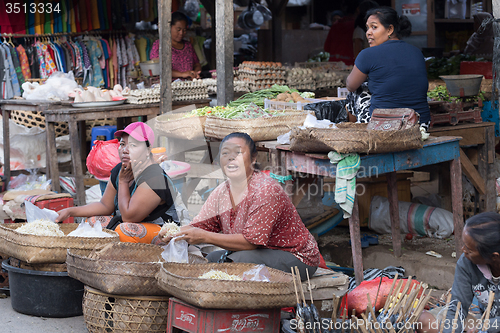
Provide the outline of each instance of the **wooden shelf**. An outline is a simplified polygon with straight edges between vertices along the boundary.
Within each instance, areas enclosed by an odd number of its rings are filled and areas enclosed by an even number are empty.
[[[437,23],[474,23],[474,20],[472,19],[435,19],[434,22]]]

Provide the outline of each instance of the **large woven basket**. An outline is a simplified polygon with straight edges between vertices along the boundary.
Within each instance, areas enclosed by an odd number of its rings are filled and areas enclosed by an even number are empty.
[[[292,112],[281,115],[270,117],[264,117],[252,119],[228,119],[216,117],[208,117],[205,126],[205,136],[220,139],[234,132],[241,132],[246,133],[255,141],[277,140],[277,137],[288,132],[293,128],[297,126],[302,126],[308,113],[302,112]]]
[[[271,308],[293,306],[296,302],[292,278],[291,274],[274,269],[268,267],[271,277],[269,282],[199,279],[199,276],[213,269],[240,276],[246,271],[254,268],[256,264],[240,263],[227,263],[219,264],[213,263],[201,265],[195,264],[164,263],[157,276],[159,286],[172,295],[191,304],[204,308],[223,309],[248,309]]]
[[[83,298],[83,313],[84,319],[87,329],[90,333],[103,333],[108,332],[123,333],[127,332],[162,333],[166,332],[168,313],[168,297],[156,296],[147,296],[141,297],[112,295],[103,293],[88,286],[85,286]]]
[[[161,254],[163,250],[160,246],[147,244],[127,243],[120,242],[111,244],[100,251],[72,249],[68,250],[66,260],[69,276],[78,280],[87,285],[107,293],[118,295],[146,296],[153,295],[169,295],[163,289],[159,288],[155,277],[160,268],[160,262],[163,261]],[[206,263],[206,259],[195,255],[189,254],[190,263]]]
[[[12,110],[11,113],[11,119],[17,124],[22,125],[29,128],[36,127],[40,128],[45,129],[45,117],[42,111],[30,111]],[[69,125],[65,122],[56,122],[55,125],[55,133],[57,137],[69,134]]]
[[[293,129],[290,138],[290,150],[304,152],[328,152],[333,150],[342,153],[381,153],[394,152],[414,149],[418,149],[423,147],[419,125],[416,125],[409,129],[391,131],[369,130],[366,129],[367,124],[351,123],[339,123],[336,129],[327,129],[311,128],[301,129],[297,128]]]
[[[173,138],[191,140],[204,138],[205,129],[205,125],[207,117],[206,116],[198,117],[185,117],[188,113],[178,113],[168,114],[161,115],[155,118],[155,130],[160,133],[158,134]]]
[[[93,249],[101,247],[112,242],[119,242],[119,237],[117,233],[109,230],[104,231],[114,236],[112,237],[102,237],[100,238],[56,236],[39,236],[19,233],[15,230],[25,224],[23,223],[16,223],[14,224],[0,224],[0,252],[31,264],[40,263],[64,263],[66,260],[66,255],[67,249]],[[60,224],[60,229],[67,235],[78,227],[79,223],[70,223],[66,224]]]

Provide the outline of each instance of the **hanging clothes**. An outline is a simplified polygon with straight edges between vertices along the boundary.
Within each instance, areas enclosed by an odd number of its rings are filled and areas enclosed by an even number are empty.
[[[21,67],[22,73],[25,79],[31,79],[31,73],[30,66],[26,52],[26,51],[22,45],[19,45],[16,49],[18,53]]]
[[[7,59],[8,67],[9,65],[10,80],[12,84],[12,88],[14,96],[21,96],[20,86],[13,62],[11,53],[10,48],[8,45],[4,44],[0,45],[3,47],[5,51],[5,55]]]
[[[14,90],[12,84],[9,64],[8,59],[8,53],[1,43],[0,48],[0,54],[1,58],[0,62],[2,63],[1,68],[3,68],[2,76],[1,80],[2,98],[5,99],[10,99],[14,97]]]
[[[19,86],[21,87],[21,86],[25,81],[22,71],[19,59],[19,57],[16,50],[13,46],[9,46],[14,67],[15,72],[17,77]],[[22,90],[20,87],[20,91],[22,95]]]

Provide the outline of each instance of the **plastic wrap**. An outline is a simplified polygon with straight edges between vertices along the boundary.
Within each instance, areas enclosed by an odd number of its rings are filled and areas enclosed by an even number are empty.
[[[162,253],[162,257],[166,262],[189,263],[188,250],[188,243],[184,240],[179,240],[178,241],[177,237],[171,239],[171,241],[167,245],[162,247],[164,250]]]
[[[329,120],[334,123],[344,122],[348,121],[348,117],[347,112],[345,108],[345,101],[326,101],[322,102],[311,103],[304,106],[304,110],[309,110],[314,111],[317,119],[322,120],[324,119]]]

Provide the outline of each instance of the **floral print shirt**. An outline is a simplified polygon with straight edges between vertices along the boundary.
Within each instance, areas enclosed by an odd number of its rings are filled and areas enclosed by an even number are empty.
[[[254,171],[249,183],[243,200],[233,209],[230,197],[230,185],[229,180],[218,186],[211,194],[199,213],[193,220],[191,225],[211,232],[221,232],[225,234],[242,234],[247,241],[263,248],[282,250],[290,252],[306,265],[313,266],[318,266],[320,262],[320,256],[317,243],[312,235],[304,225],[290,199],[278,182],[259,171]]]

